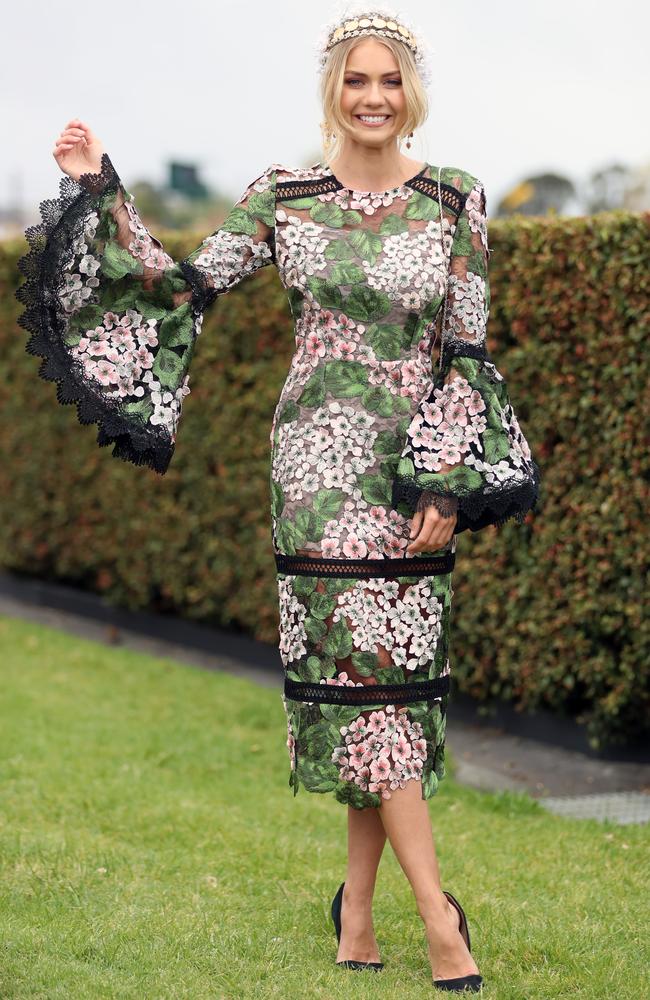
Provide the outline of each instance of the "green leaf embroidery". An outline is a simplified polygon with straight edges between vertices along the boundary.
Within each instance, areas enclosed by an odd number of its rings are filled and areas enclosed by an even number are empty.
[[[340,207],[332,203],[323,203],[319,202],[311,208],[309,213],[314,222],[334,228],[341,228],[345,223],[345,214]]]
[[[336,606],[336,600],[332,597],[326,594],[314,591],[310,597],[309,602],[309,613],[318,619],[323,620],[332,614]]]
[[[334,518],[339,511],[341,504],[347,495],[342,489],[322,489],[315,494],[313,500],[313,510],[318,514],[327,520]]]
[[[288,203],[289,209],[302,210],[310,210],[316,203],[316,197],[292,197],[284,192],[278,199],[279,202]]]
[[[402,438],[390,431],[386,430],[380,432],[377,436],[374,446],[374,451],[377,455],[398,453],[401,451],[402,443]]]
[[[106,277],[112,280],[117,280],[127,275],[142,274],[144,270],[142,262],[135,258],[125,249],[115,242],[106,242],[101,262],[100,270]]]
[[[254,235],[257,233],[257,225],[254,218],[247,210],[240,206],[235,206],[231,210],[220,227],[218,231],[224,231],[237,234]]]
[[[468,219],[462,215],[459,219],[453,241],[453,247],[452,251],[454,256],[467,256],[474,254],[474,247],[472,241],[472,234]]]
[[[383,360],[396,360],[402,357],[403,352],[411,345],[411,336],[409,330],[397,324],[372,324],[366,332],[366,336],[378,359]]]
[[[344,301],[343,308],[345,313],[352,318],[365,323],[377,320],[389,313],[392,307],[390,297],[367,286],[362,286],[354,286]]]
[[[280,550],[288,554],[295,554],[297,546],[296,543],[296,532],[294,526],[290,520],[286,519],[280,519],[276,526],[276,537]]]
[[[154,411],[153,403],[148,399],[141,399],[136,402],[127,403],[123,405],[123,410],[127,413],[141,417],[146,421]]]
[[[376,258],[382,249],[383,243],[380,237],[372,231],[363,229],[351,232],[347,240],[354,249],[359,257],[374,265]]]
[[[324,255],[327,260],[351,260],[355,255],[353,248],[343,239],[335,239],[328,243],[325,249]]]
[[[361,395],[368,383],[368,378],[366,368],[362,363],[353,361],[337,360],[325,364],[324,386],[326,390],[339,399]]]
[[[160,348],[157,353],[152,368],[153,373],[164,387],[173,390],[179,387],[185,368],[183,361],[174,351]]]
[[[408,231],[408,225],[400,215],[394,214],[389,214],[383,219],[378,231],[382,235],[393,235],[402,233]]]
[[[319,407],[324,403],[325,397],[324,372],[322,368],[318,368],[310,377],[303,390],[298,400],[300,407]]]
[[[285,500],[283,491],[279,483],[272,479],[271,484],[271,511],[273,517],[279,517],[284,507]]]
[[[351,656],[352,664],[356,672],[361,676],[372,676],[378,668],[378,658],[376,654],[369,652],[353,652]]]
[[[333,624],[330,629],[329,633],[323,643],[323,652],[328,655],[332,656],[336,659],[342,659],[350,655],[353,643],[352,638],[352,634],[342,619]]]
[[[389,389],[384,386],[371,386],[362,394],[362,404],[365,409],[370,412],[374,412],[383,417],[390,417],[393,413],[393,397]]]
[[[327,632],[327,626],[323,621],[313,616],[308,616],[304,622],[305,631],[310,642],[314,645],[320,642],[323,637]]]
[[[159,337],[160,346],[167,347],[187,346],[194,341],[194,322],[189,304],[185,303],[164,318],[160,326]]]
[[[391,498],[391,483],[386,481],[383,476],[369,475],[358,476],[358,482],[361,487],[363,498],[373,505],[389,506]]]
[[[248,210],[253,217],[258,219],[263,222],[266,226],[273,227],[275,222],[275,194],[271,188],[264,192],[256,192],[252,194],[248,200]]]
[[[331,280],[337,285],[348,285],[366,281],[365,271],[356,264],[351,262],[340,262],[333,267],[331,273]]]
[[[413,220],[430,221],[439,219],[440,215],[440,210],[437,198],[432,198],[419,192],[414,192],[409,199],[408,203],[404,211],[404,218]]]
[[[289,400],[284,405],[278,416],[278,423],[289,422],[297,420],[300,414],[300,408],[294,400]]]
[[[334,282],[324,279],[313,277],[309,277],[306,284],[322,308],[327,308],[340,309],[342,302],[342,295],[340,289]]]

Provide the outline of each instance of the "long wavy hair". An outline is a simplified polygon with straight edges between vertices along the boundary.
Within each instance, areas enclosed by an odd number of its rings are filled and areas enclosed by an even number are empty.
[[[320,85],[320,93],[324,119],[321,125],[321,142],[323,163],[328,164],[340,154],[344,137],[351,130],[341,114],[340,103],[348,52],[368,35],[345,39],[333,46],[328,55]],[[427,117],[429,109],[427,95],[417,70],[413,54],[408,46],[397,40],[373,34],[394,53],[399,68],[405,97],[407,115],[399,140],[422,125]]]

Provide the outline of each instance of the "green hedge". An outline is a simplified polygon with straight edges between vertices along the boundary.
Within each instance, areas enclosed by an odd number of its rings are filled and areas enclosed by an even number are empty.
[[[643,616],[645,529],[643,501],[648,472],[647,334],[650,327],[650,280],[647,263],[650,216],[616,212],[581,218],[495,220],[490,225],[492,304],[487,345],[507,382],[512,400],[543,476],[538,510],[520,526],[515,522],[459,536],[452,616],[452,670],[459,689],[483,700],[504,699],[523,710],[543,707],[586,723],[592,747],[627,743],[646,730],[650,703],[649,619]],[[0,245],[0,283],[4,313],[0,327],[5,376],[1,383],[0,564],[11,571],[78,584],[126,607],[152,609],[247,632],[262,640],[277,643],[277,596],[271,538],[269,484],[270,422],[295,347],[289,305],[274,268],[267,268],[216,301],[207,314],[192,369],[192,391],[185,402],[175,456],[166,477],[112,458],[110,450],[96,447],[96,426],[79,427],[75,407],[57,404],[54,385],[37,378],[39,360],[24,351],[26,332],[15,323],[20,307],[13,293],[20,280],[16,264],[26,245],[16,239]],[[178,260],[199,243],[202,234],[165,234],[165,249]]]

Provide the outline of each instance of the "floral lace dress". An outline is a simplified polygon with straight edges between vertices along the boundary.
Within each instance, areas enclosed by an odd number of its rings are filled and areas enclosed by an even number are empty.
[[[540,475],[510,401],[504,379],[488,356],[485,341],[489,307],[488,252],[484,186],[463,170],[429,165],[397,188],[379,194],[346,189],[325,164],[295,169],[273,163],[249,185],[219,228],[183,261],[175,262],[143,224],[107,153],[99,173],[61,179],[59,198],[41,204],[43,222],[25,232],[32,249],[19,263],[27,279],[15,294],[27,307],[19,322],[32,333],[26,350],[44,358],[39,374],[56,382],[59,402],[76,402],[80,421],[98,424],[98,445],[111,445],[115,457],[165,473],[172,456],[184,398],[189,392],[189,366],[206,310],[216,298],[262,267],[273,263],[285,288],[294,322],[295,350],[270,426],[270,511],[279,600],[279,645],[283,666],[290,787],[333,795],[357,809],[378,805],[410,780],[420,781],[422,799],[433,796],[444,773],[445,724],[450,685],[449,639],[453,571],[458,533],[515,518],[520,522],[536,502]],[[432,505],[457,515],[455,532],[443,549],[406,554],[413,511]]]

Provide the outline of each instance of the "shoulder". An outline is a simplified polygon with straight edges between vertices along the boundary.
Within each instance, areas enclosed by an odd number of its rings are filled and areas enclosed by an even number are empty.
[[[452,196],[458,199],[458,212],[466,211],[486,215],[486,196],[483,182],[475,175],[461,168],[453,167],[446,167],[441,169],[441,181],[455,192]]]
[[[442,182],[454,187],[461,194],[467,196],[476,189],[483,189],[483,183],[478,177],[470,172],[458,167],[444,167],[441,171],[441,178]]]

